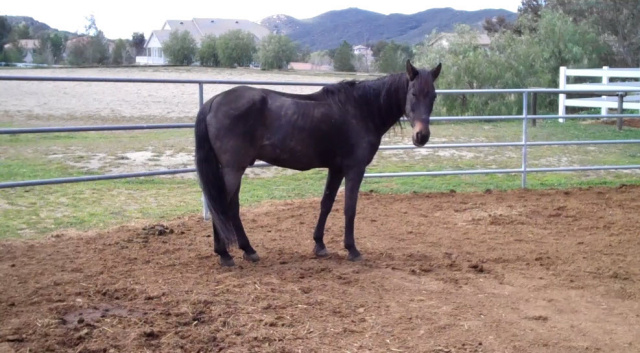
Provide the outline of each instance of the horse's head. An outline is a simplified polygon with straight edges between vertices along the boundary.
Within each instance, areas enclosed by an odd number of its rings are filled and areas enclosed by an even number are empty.
[[[409,120],[413,129],[412,139],[415,146],[423,146],[428,142],[430,135],[430,130],[429,125],[430,121],[430,117],[436,97],[436,92],[434,84],[440,73],[441,68],[441,64],[431,70],[418,70],[407,60],[406,64],[407,74],[409,78],[409,84],[405,110],[405,114]]]

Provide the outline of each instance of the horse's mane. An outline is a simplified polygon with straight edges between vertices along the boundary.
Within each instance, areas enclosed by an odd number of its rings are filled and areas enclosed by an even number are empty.
[[[392,74],[386,76],[380,77],[374,80],[344,80],[337,83],[324,86],[322,90],[326,96],[346,96],[349,98],[368,98],[371,93],[380,93],[389,88],[399,88],[407,84],[404,74]]]
[[[330,85],[324,86],[320,92],[326,99],[341,109],[358,109],[365,112],[372,118],[386,120],[396,118],[403,114],[405,101],[407,93],[408,80],[407,75],[402,73],[384,76],[373,80],[346,80]]]

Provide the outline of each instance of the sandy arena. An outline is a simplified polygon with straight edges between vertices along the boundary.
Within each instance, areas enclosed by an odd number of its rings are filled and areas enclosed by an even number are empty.
[[[0,352],[436,352],[640,352],[640,187],[624,187],[565,190],[390,195],[361,193],[355,238],[366,260],[360,263],[347,262],[342,247],[342,195],[337,202],[327,228],[327,245],[332,254],[329,259],[314,259],[311,236],[319,208],[319,200],[274,202],[242,210],[246,231],[263,260],[256,265],[241,261],[236,250],[237,268],[222,269],[212,252],[211,228],[197,215],[155,226],[134,224],[88,234],[54,234],[41,241],[3,241],[0,245]]]

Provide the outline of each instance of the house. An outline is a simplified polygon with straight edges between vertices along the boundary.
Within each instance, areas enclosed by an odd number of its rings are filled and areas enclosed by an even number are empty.
[[[375,60],[373,55],[373,51],[368,47],[364,45],[357,45],[353,47],[353,52],[355,56],[356,60],[356,70],[363,72],[370,72],[373,68],[373,64]]]
[[[33,63],[35,51],[39,48],[39,39],[23,39],[18,41],[18,47],[22,50],[23,56],[23,63]],[[4,49],[11,49],[14,45],[11,43],[4,45]]]
[[[166,21],[161,29],[153,31],[145,44],[145,56],[140,56],[136,57],[136,63],[143,65],[163,65],[168,63],[162,51],[162,45],[169,37],[172,31],[188,31],[195,40],[198,46],[204,36],[209,35],[219,36],[229,31],[238,29],[252,33],[258,41],[271,33],[269,29],[257,23],[246,20],[203,18],[195,18],[191,20],[170,20]]]
[[[362,55],[370,57],[373,57],[373,53],[371,49],[369,47],[362,45],[358,45],[353,47],[353,53],[356,55]]]

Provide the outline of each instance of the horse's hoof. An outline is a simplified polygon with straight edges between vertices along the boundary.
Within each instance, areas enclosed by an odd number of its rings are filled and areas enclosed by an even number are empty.
[[[251,262],[258,262],[260,259],[259,255],[256,253],[250,254],[244,253],[243,256],[244,260]]]
[[[350,261],[354,262],[358,262],[362,261],[363,258],[360,253],[352,254],[354,253],[349,253],[348,257],[346,258]]]
[[[220,258],[220,264],[224,267],[233,267],[235,266],[235,262],[234,262],[233,258]]]
[[[326,248],[318,249],[317,246],[314,250],[315,256],[321,258],[328,257],[329,255],[329,254]]]

